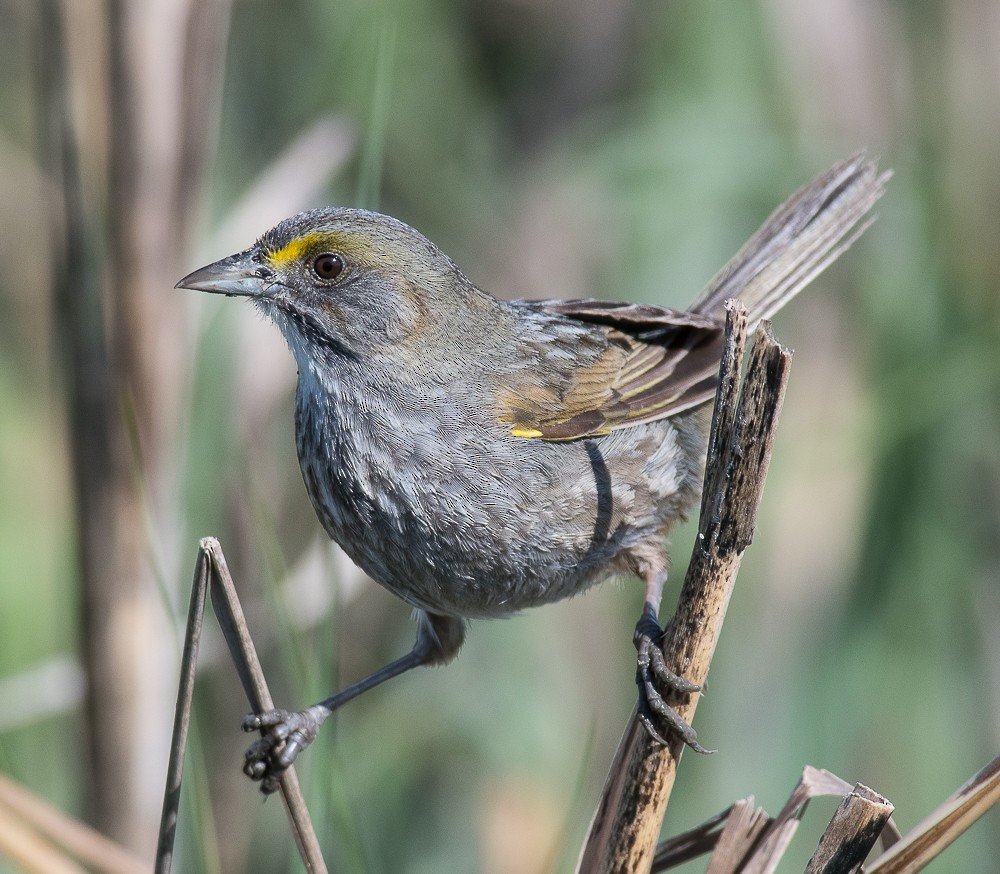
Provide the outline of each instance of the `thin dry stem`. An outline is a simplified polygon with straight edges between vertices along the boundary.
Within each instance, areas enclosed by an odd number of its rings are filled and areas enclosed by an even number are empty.
[[[660,844],[657,848],[652,871],[666,871],[702,853],[713,852],[705,874],[771,874],[775,871],[794,835],[810,800],[822,796],[840,797],[843,811],[834,817],[823,843],[814,858],[817,871],[831,872],[856,867],[880,833],[885,846],[887,833],[895,832],[891,818],[892,806],[875,793],[859,784],[854,787],[828,771],[807,766],[779,814],[771,819],[764,810],[755,806],[752,797],[736,802],[727,810],[699,826]],[[860,831],[865,831],[865,845],[857,839]],[[837,869],[836,865],[849,863],[848,868]],[[871,825],[870,833],[861,826]],[[877,826],[871,823],[876,817],[879,821]]]
[[[843,798],[834,815],[806,869],[806,874],[841,874],[858,871],[880,835],[894,808],[885,798],[860,783],[851,792]]]
[[[256,712],[273,709],[273,704],[222,548],[215,537],[207,537],[201,541],[195,572],[186,633],[167,782],[165,792],[156,867],[157,874],[165,874],[170,870],[179,804],[183,759],[185,750],[206,590],[210,591],[213,607],[251,707]],[[326,867],[294,769],[290,767],[283,776],[280,785],[281,794],[300,854],[308,874],[326,874]]]
[[[867,867],[868,874],[893,874],[919,871],[962,834],[967,828],[1000,800],[1000,755],[983,768],[913,829]]]
[[[739,371],[746,329],[746,309],[733,303],[727,307],[726,339],[709,447],[698,537],[676,611],[663,640],[668,668],[702,686],[705,682],[744,550],[751,540],[790,362],[790,353],[775,341],[766,322],[758,331],[739,395]],[[583,874],[648,871],[684,744],[677,738],[664,749],[648,736],[633,713],[612,767],[577,868]],[[684,719],[691,722],[699,696],[671,703]]]

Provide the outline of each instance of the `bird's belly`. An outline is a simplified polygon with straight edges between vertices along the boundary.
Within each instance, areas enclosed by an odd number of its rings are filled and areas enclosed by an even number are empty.
[[[325,449],[339,452],[335,466],[317,460],[325,456],[300,442],[300,463],[309,495],[326,531],[370,577],[409,603],[432,612],[471,617],[500,616],[576,594],[616,572],[629,569],[628,551],[638,544],[659,539],[694,493],[676,478],[676,432],[667,422],[661,427],[646,426],[648,433],[555,444],[515,438],[478,443],[467,434],[456,440],[416,439],[411,431],[392,440],[323,439]]]
[[[352,560],[373,579],[409,603],[432,612],[474,617],[502,616],[533,605],[557,600],[589,586],[610,573],[608,539],[597,527],[596,514],[565,500],[553,501],[550,489],[544,502],[523,503],[529,489],[505,490],[482,476],[456,478],[453,470],[425,471],[410,485],[392,477],[335,477],[304,462],[303,475],[316,512],[328,534],[339,543]]]

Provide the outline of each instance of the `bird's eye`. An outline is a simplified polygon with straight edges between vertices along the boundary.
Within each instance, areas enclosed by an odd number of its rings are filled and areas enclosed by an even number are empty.
[[[339,254],[333,253],[323,253],[316,257],[313,263],[313,269],[316,275],[321,279],[327,281],[331,281],[335,279],[343,272],[345,264],[343,258]]]

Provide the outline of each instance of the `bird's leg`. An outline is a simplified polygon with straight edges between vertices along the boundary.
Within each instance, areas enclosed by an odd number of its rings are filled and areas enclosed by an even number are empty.
[[[672,672],[666,665],[662,647],[664,633],[658,622],[657,612],[666,578],[666,570],[657,570],[642,574],[646,589],[646,594],[643,612],[636,625],[633,640],[637,653],[636,681],[639,688],[638,716],[644,727],[653,739],[666,746],[666,735],[677,734],[687,746],[700,753],[712,752],[699,744],[695,730],[664,698],[665,694],[699,692],[701,687]]]
[[[299,754],[315,739],[322,724],[332,713],[346,703],[387,680],[418,666],[445,664],[453,659],[464,641],[465,625],[461,619],[418,611],[418,629],[415,644],[410,652],[336,694],[301,711],[274,710],[246,716],[241,724],[244,732],[260,731],[262,737],[249,747],[245,755],[244,774],[261,784],[261,791],[267,795],[276,791],[283,774]]]

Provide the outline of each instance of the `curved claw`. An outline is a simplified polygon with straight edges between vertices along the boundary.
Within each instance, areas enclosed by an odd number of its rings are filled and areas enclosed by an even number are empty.
[[[637,665],[638,672],[648,681],[653,676],[669,690],[680,693],[691,693],[701,691],[702,687],[671,671],[666,666],[664,656],[660,645],[649,637],[638,633],[635,641],[638,652]]]
[[[637,650],[637,664],[636,681],[639,688],[639,718],[645,729],[655,741],[665,746],[669,744],[665,736],[672,734],[678,735],[685,744],[696,752],[706,754],[714,752],[698,744],[696,731],[675,709],[666,703],[662,692],[669,692],[685,694],[701,691],[701,687],[676,674],[667,668],[662,649],[663,633],[651,612],[646,611],[637,623],[633,640]]]
[[[246,715],[241,724],[242,730],[246,732],[261,731],[267,731],[273,735],[279,732],[299,714],[280,709],[276,709],[259,713],[251,713]]]

